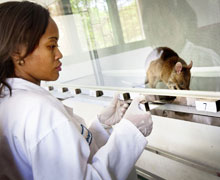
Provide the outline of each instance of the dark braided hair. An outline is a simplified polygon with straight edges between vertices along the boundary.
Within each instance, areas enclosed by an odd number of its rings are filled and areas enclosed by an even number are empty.
[[[5,86],[10,90],[10,96],[12,92],[10,85],[7,83],[6,79],[10,77],[14,77],[15,76],[13,60],[12,59],[12,55],[18,52],[21,45],[25,46],[26,50],[25,55],[21,58],[24,58],[31,53],[32,53],[39,43],[40,38],[44,33],[48,25],[50,15],[48,10],[40,5],[32,2],[26,1],[19,2],[17,1],[11,1],[0,4],[0,96],[2,96],[2,91]]]

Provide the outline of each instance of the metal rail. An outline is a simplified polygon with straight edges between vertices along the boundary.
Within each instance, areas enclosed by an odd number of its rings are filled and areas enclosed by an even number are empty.
[[[144,178],[146,178],[148,180],[166,180],[152,173],[141,168],[136,166],[136,170],[137,174]]]
[[[179,90],[161,89],[141,88],[129,88],[121,87],[101,86],[94,86],[80,85],[76,85],[65,83],[60,83],[48,82],[44,85],[48,86],[52,86],[56,88],[61,88],[66,87],[74,89],[78,88],[82,89],[97,90],[102,90],[103,92],[108,91],[119,92],[123,93],[126,92],[142,94],[151,95],[170,96],[176,96],[193,98],[197,98],[214,99],[220,99],[220,92],[201,91],[187,90]]]
[[[210,174],[214,175],[218,177],[220,177],[220,169],[217,169],[198,162],[193,161],[184,157],[179,156],[163,150],[153,147],[148,145],[148,146],[145,147],[145,150],[152,152],[156,154],[173,160],[181,163],[194,168],[198,169],[202,171],[204,171]]]

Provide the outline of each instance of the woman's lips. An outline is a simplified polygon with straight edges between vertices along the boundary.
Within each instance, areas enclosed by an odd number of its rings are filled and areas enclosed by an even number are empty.
[[[57,67],[55,68],[59,71],[63,70],[61,69],[62,63]]]

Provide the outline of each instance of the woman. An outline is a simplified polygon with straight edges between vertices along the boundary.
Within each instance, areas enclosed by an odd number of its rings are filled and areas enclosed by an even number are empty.
[[[50,81],[56,80],[59,76],[62,55],[58,48],[58,43],[59,35],[57,25],[50,16],[48,11],[41,6],[27,1],[21,2],[8,2],[0,4],[0,95],[1,93],[0,104],[0,179],[40,179],[53,180],[58,179],[67,180],[72,179],[76,180],[83,179],[115,179],[122,180],[127,178],[139,156],[143,151],[147,141],[145,137],[151,133],[152,127],[152,122],[150,113],[141,111],[138,107],[139,102],[143,100],[141,96],[133,100],[130,106],[119,101],[117,96],[113,99],[112,103],[101,112],[88,130],[82,119],[76,115],[68,108],[55,98],[47,91],[40,87],[41,80]],[[110,129],[112,125],[115,125],[114,130]]]

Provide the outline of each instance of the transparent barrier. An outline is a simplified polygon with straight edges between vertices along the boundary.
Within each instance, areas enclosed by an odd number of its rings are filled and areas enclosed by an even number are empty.
[[[57,23],[60,33],[59,47],[63,55],[61,76],[56,82],[48,83],[47,86],[54,86],[72,88],[87,89],[87,94],[90,95],[93,89],[105,91],[104,96],[107,90],[142,93],[154,96],[170,96],[179,97],[172,101],[164,101],[158,98],[151,101],[152,104],[159,103],[166,103],[151,111],[155,115],[219,126],[219,122],[220,78],[220,36],[219,32],[220,24],[220,0],[211,1],[203,0],[103,0],[96,1],[94,0],[62,0],[60,1],[52,1],[47,3],[52,16]],[[160,46],[172,48],[188,65],[192,60],[190,90],[171,90],[162,82],[157,83],[156,88],[152,89],[145,83],[147,66],[147,58],[154,48]],[[159,71],[156,67],[155,71]]]
[[[144,83],[146,76],[146,59],[149,54],[155,47],[164,46],[171,48],[188,64],[192,61],[191,78],[190,89],[201,91],[220,91],[220,85],[219,81],[220,71],[220,36],[219,32],[220,22],[220,1],[192,0],[194,1],[184,0],[114,0],[108,1],[102,0],[98,1],[92,0],[70,0],[72,1],[64,0],[49,4],[49,8],[53,17],[59,26],[60,32],[60,48],[63,53],[63,70],[58,81],[82,85],[111,86],[119,87],[148,88]],[[157,88],[167,88],[163,83],[159,83]]]

